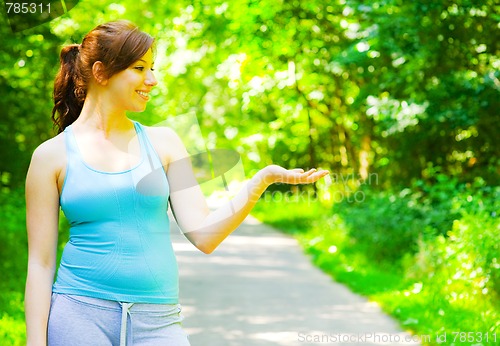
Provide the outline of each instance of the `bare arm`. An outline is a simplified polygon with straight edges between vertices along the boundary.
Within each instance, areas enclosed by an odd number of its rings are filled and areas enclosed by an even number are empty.
[[[25,296],[25,309],[28,346],[45,346],[47,337],[47,326],[53,280],[55,271],[59,212],[59,197],[57,185],[57,176],[55,172],[53,155],[49,145],[42,144],[33,155],[26,181],[26,209],[28,240],[28,269]]]
[[[177,142],[178,156],[169,166],[167,174],[171,187],[171,202],[178,224],[189,240],[199,249],[205,253],[210,253],[232,232],[237,228],[250,212],[257,202],[259,198],[269,185],[279,182],[290,184],[307,184],[312,183],[327,175],[328,171],[316,171],[315,169],[305,172],[301,169],[288,170],[276,165],[267,166],[252,177],[237,195],[226,204],[213,211],[209,210],[202,192],[199,186],[196,182],[190,162],[183,146]]]

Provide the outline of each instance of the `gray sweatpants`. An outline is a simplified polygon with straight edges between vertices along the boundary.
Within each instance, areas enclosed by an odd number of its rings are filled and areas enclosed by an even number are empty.
[[[163,304],[123,303],[88,297],[69,295],[53,293],[48,324],[48,346],[180,346],[190,346],[188,338],[181,326],[182,317],[180,313],[181,309],[179,304]]]

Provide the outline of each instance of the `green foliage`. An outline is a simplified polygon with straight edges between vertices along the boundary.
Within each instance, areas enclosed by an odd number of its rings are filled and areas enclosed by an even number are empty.
[[[0,263],[3,280],[0,281],[3,289],[12,290],[20,289],[18,284],[10,285],[14,282],[17,282],[20,276],[25,276],[27,263],[27,238],[25,224],[25,212],[24,195],[22,190],[18,190],[8,193],[4,192],[0,192],[0,203],[2,210],[0,214],[0,223],[3,229],[0,233]]]
[[[394,261],[400,259],[405,253],[415,251],[418,238],[423,234],[426,228],[423,212],[410,197],[403,194],[396,196],[386,193],[367,195],[364,203],[343,203],[337,207],[343,216],[350,231],[350,237],[361,246],[366,248],[366,252],[374,261]]]
[[[251,213],[259,218],[265,218],[266,222],[280,229],[289,234],[299,234],[308,228],[310,225],[315,223],[320,215],[324,212],[324,208],[318,203],[308,203],[304,201],[299,202],[299,198],[295,197],[295,203],[287,203],[287,210],[285,215],[282,211],[278,209],[276,213],[269,213],[263,208],[258,207]],[[267,203],[279,201],[280,202],[284,200],[284,198],[281,192],[269,192],[268,190],[262,199]]]
[[[478,179],[473,183],[459,183],[457,179],[438,173],[433,173],[427,181],[419,180],[410,188],[406,188],[397,193],[392,193],[388,191],[376,191],[369,188],[361,189],[356,193],[364,195],[362,203],[346,199],[336,206],[334,211],[343,215],[351,232],[350,237],[364,247],[373,260],[380,261],[398,261],[408,254],[412,254],[418,251],[419,243],[440,235],[447,237],[455,223],[462,219],[464,210],[479,215],[495,215],[500,210],[499,199],[500,189],[484,186],[484,181]]]
[[[0,340],[2,340],[2,345],[20,345],[25,344],[24,339],[25,332],[24,319],[23,296],[27,265],[27,240],[25,224],[25,216],[24,195],[22,190],[17,190],[10,193],[0,192],[0,204],[1,208],[0,219],[0,223],[3,227],[0,233],[0,270],[2,273],[2,280],[0,280],[0,319]]]
[[[442,289],[452,295],[453,300],[465,298],[462,294],[459,298],[456,287],[468,286],[472,295],[490,294],[494,296],[500,296],[500,266],[499,262],[500,250],[498,243],[498,237],[500,233],[500,220],[484,210],[478,211],[468,211],[464,209],[460,218],[454,221],[452,229],[446,233],[446,237],[441,235],[435,238],[420,242],[418,251],[415,257],[415,261],[408,269],[409,273],[416,278],[424,280],[433,280],[437,272],[443,278]]]
[[[440,235],[432,239],[420,242],[418,251],[415,255],[407,257],[406,278],[413,284],[407,290],[391,296],[385,295],[380,298],[396,316],[406,321],[406,325],[422,332],[436,334],[461,330],[480,331],[484,333],[498,333],[500,308],[498,279],[500,251],[498,245],[498,237],[500,230],[500,220],[485,212],[471,213],[464,209],[461,217],[453,223],[452,229],[447,233],[447,237]]]

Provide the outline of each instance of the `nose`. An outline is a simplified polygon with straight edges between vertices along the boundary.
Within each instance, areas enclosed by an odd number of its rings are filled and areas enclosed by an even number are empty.
[[[152,87],[157,85],[158,83],[156,78],[152,70],[149,70],[148,72],[145,80],[145,84]]]

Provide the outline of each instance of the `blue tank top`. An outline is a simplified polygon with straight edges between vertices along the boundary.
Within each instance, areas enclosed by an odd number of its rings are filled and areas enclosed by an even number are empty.
[[[71,127],[67,127],[64,132],[67,152],[67,165],[65,179],[60,198],[60,205],[70,224],[70,237],[64,249],[53,291],[59,293],[80,295],[123,302],[132,302],[170,304],[178,304],[178,269],[170,238],[169,220],[167,213],[169,190],[168,182],[159,157],[148,139],[144,129],[139,123],[133,122],[140,143],[141,157],[140,162],[133,168],[120,172],[103,172],[92,168],[85,163],[80,152]]]

